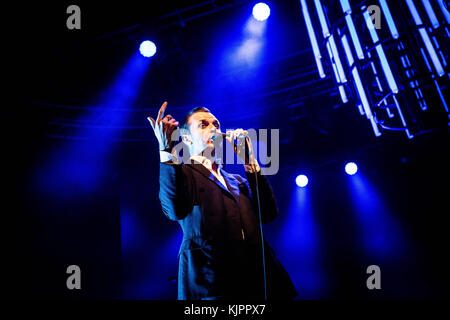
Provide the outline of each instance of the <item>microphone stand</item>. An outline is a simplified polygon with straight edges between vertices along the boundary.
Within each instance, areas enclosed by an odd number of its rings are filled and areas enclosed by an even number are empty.
[[[258,214],[259,220],[259,226],[261,238],[262,260],[263,269],[264,289],[264,300],[267,301],[267,286],[265,258],[264,237],[263,233],[262,220],[261,209],[259,191],[258,178],[258,174],[257,172],[255,163],[250,163],[253,172],[255,176],[256,193],[257,197]],[[249,137],[245,137],[246,141],[250,150],[251,142],[250,140],[249,142]],[[253,148],[251,148],[251,152],[253,155]]]
[[[257,199],[258,212],[259,222],[259,226],[261,238],[262,260],[263,269],[264,287],[264,300],[267,301],[267,290],[266,267],[265,258],[264,237],[262,223],[261,207],[260,203],[259,188],[256,167],[255,163],[250,163],[253,172],[255,176],[256,193]],[[251,153],[250,155],[254,155],[252,145],[249,137],[245,135],[245,141]],[[227,137],[227,134],[223,133],[219,133],[223,138]],[[236,152],[237,145],[234,145],[234,151]],[[214,129],[212,132],[217,133]],[[245,155],[244,158],[245,159]]]

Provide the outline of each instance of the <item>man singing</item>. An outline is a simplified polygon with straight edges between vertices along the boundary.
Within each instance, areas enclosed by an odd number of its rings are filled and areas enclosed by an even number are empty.
[[[271,187],[253,155],[251,140],[245,137],[248,152],[237,152],[238,157],[244,160],[247,179],[235,174],[226,173],[216,162],[217,135],[221,137],[220,122],[208,109],[201,107],[194,108],[184,118],[179,128],[181,137],[189,152],[190,160],[180,164],[174,151],[175,142],[171,138],[179,124],[171,115],[163,116],[168,102],[164,102],[159,111],[156,119],[148,118],[159,144],[160,156],[160,187],[159,196],[163,212],[169,219],[178,221],[183,231],[183,240],[179,251],[178,300],[215,300],[241,298],[248,299],[293,299],[297,293],[288,274],[275,256],[273,249],[264,240],[264,263],[258,211],[257,192],[256,188],[258,183],[261,216],[262,224],[272,221],[279,215]],[[235,140],[242,139],[243,129],[227,132],[226,140],[235,147]]]

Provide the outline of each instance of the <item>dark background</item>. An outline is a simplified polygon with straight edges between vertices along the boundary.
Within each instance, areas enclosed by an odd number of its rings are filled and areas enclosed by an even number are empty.
[[[3,256],[2,289],[9,297],[83,299],[176,299],[177,250],[182,238],[178,225],[162,216],[158,197],[159,149],[145,117],[154,117],[163,101],[169,101],[168,112],[179,120],[193,106],[206,105],[219,117],[223,128],[280,128],[280,169],[277,175],[269,176],[278,202],[281,217],[265,228],[265,234],[293,279],[301,299],[361,298],[366,299],[442,298],[447,296],[446,257],[448,250],[448,119],[437,96],[428,87],[430,110],[421,119],[414,139],[410,140],[401,132],[384,131],[381,137],[374,137],[370,124],[351,103],[342,104],[330,74],[321,81],[318,76],[298,1],[270,1],[272,13],[267,31],[268,44],[258,67],[249,71],[237,68],[223,69],[216,57],[238,33],[254,3],[250,1],[216,1],[216,13],[213,4],[196,9],[199,17],[189,20],[196,12],[186,12],[183,19],[169,13],[203,2],[193,1],[154,3],[77,2],[82,12],[82,30],[67,30],[66,25],[68,1],[55,4],[45,2],[2,5],[3,17],[0,26],[2,37],[2,154]],[[128,59],[135,53],[140,42],[148,37],[158,44],[158,51],[151,61],[123,126],[113,133],[93,110]],[[360,200],[343,168],[347,161],[356,161],[367,198]],[[369,291],[366,287],[366,267],[373,263],[382,269],[382,290]],[[72,264],[79,265],[82,271],[82,290],[66,290],[66,268]],[[295,186],[295,177],[300,173],[307,174],[311,182],[303,192]],[[365,245],[366,237],[381,237],[379,248],[371,250]],[[84,134],[91,123],[99,123],[99,129],[89,129],[90,136]],[[243,173],[241,167],[229,166],[226,170]],[[107,152],[100,154],[106,140],[109,144]]]

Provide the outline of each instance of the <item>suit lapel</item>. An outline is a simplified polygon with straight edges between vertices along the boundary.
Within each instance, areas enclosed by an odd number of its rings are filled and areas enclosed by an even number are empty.
[[[229,190],[234,196],[239,203],[239,182],[231,175],[223,170],[221,170],[221,173],[224,178],[225,181]]]
[[[191,164],[187,164],[191,167],[199,172],[207,178],[216,184],[227,194],[233,198],[233,199],[238,200],[236,196],[236,188],[235,183],[232,182],[229,175],[222,170],[221,171],[223,177],[229,189],[225,188],[225,186],[216,178],[214,174],[207,169],[204,165],[194,160],[191,160]]]

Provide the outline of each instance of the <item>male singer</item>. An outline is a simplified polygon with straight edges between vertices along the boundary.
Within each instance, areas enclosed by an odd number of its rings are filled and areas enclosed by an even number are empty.
[[[174,152],[174,142],[171,138],[179,124],[171,115],[163,116],[168,102],[164,102],[159,111],[156,119],[148,118],[159,144],[160,156],[160,188],[159,195],[163,212],[169,219],[178,221],[183,231],[183,240],[179,251],[178,300],[215,300],[239,298],[250,299],[293,299],[297,293],[288,274],[275,256],[272,248],[264,240],[264,249],[265,263],[263,264],[256,189],[256,180],[258,184],[262,223],[268,223],[276,218],[278,212],[271,186],[265,176],[261,174],[260,168],[252,152],[236,152],[245,161],[246,179],[238,175],[225,172],[216,162],[215,152],[217,135],[221,135],[220,122],[207,108],[199,107],[193,109],[185,117],[180,126],[180,134],[189,151],[190,158],[188,163],[179,163]],[[245,132],[241,129],[228,132],[227,141],[233,145]],[[245,138],[248,150],[252,150],[251,139]]]

